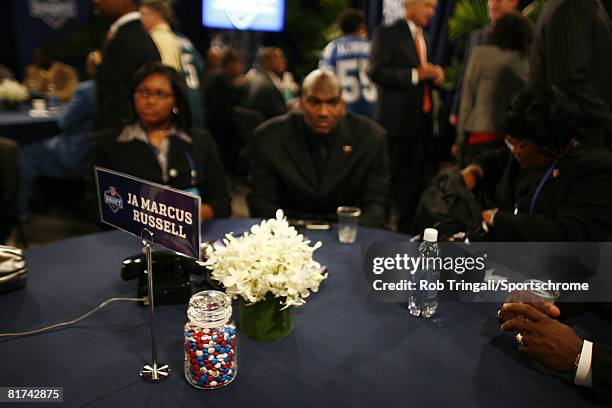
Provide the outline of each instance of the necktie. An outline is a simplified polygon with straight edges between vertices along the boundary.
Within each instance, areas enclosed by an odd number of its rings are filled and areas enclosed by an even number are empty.
[[[424,40],[421,29],[418,26],[415,31],[416,34],[414,39],[416,48],[419,58],[421,64],[424,65],[427,63],[427,57],[425,51],[422,46],[422,43],[424,43]],[[431,111],[431,101],[430,88],[428,83],[424,83],[424,91],[423,104],[422,106],[423,112],[428,113]]]
[[[326,165],[327,155],[327,148],[325,144],[325,141],[321,139],[316,142],[313,158],[319,181],[320,182],[322,181]]]

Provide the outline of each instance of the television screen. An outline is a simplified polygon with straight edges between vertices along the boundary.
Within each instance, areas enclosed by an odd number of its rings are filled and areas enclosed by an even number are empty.
[[[283,30],[284,26],[285,8],[285,0],[203,0],[203,11],[202,22],[205,27],[214,28],[279,32]]]

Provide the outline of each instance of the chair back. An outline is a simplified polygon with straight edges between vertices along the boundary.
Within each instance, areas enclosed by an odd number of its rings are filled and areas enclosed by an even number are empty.
[[[255,128],[264,121],[264,117],[259,111],[241,106],[235,106],[232,111],[232,119],[242,143],[241,144],[245,145],[248,151],[250,151],[253,140],[253,135]]]
[[[14,140],[0,137],[0,243],[5,241],[8,237],[12,228],[17,223],[16,208],[16,200],[18,169],[18,162],[19,150],[18,145]]]

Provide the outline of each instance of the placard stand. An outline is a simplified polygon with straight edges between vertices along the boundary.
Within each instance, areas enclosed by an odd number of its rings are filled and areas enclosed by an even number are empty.
[[[160,381],[165,379],[169,376],[170,370],[169,366],[166,364],[157,362],[156,337],[156,333],[154,307],[154,299],[152,261],[152,255],[151,244],[153,241],[153,233],[145,227],[141,233],[141,239],[146,257],[147,267],[147,277],[148,299],[150,314],[151,349],[152,351],[152,364],[146,364],[140,372],[140,376],[147,381]],[[144,238],[145,234],[148,234],[149,239]]]

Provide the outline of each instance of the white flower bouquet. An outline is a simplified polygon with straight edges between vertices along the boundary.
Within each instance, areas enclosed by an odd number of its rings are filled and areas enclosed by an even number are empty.
[[[29,99],[29,93],[27,88],[16,81],[12,80],[4,79],[0,84],[0,99],[5,101],[10,102],[16,103],[25,101]]]
[[[285,299],[279,304],[283,305],[282,310],[290,307],[303,305],[310,292],[317,292],[321,281],[328,277],[319,263],[313,260],[313,252],[323,245],[320,241],[310,247],[310,242],[289,225],[281,210],[278,210],[274,219],[265,220],[261,224],[252,226],[250,230],[237,238],[228,233],[223,241],[225,245],[211,252],[205,264],[211,271],[211,277],[224,285],[227,294],[235,298],[239,296],[248,304],[253,304],[271,297]]]

